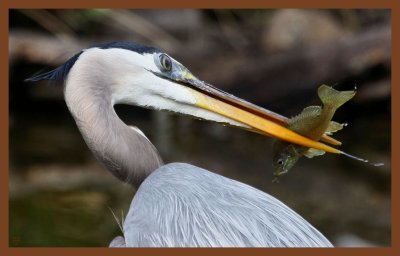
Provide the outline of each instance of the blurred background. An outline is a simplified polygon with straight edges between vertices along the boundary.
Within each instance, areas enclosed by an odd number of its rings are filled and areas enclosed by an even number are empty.
[[[391,75],[391,10],[320,10],[292,9],[262,10],[196,10],[190,9],[164,10],[31,10],[25,9],[9,11],[9,63],[10,67],[9,114],[10,159],[9,200],[9,246],[107,246],[112,239],[121,233],[110,209],[119,217],[126,214],[135,190],[117,180],[96,161],[85,144],[63,100],[63,85],[27,84],[22,81],[31,75],[51,69],[61,64],[75,53],[96,43],[111,41],[133,41],[158,47],[164,50],[191,70],[195,76],[239,97],[289,117],[298,114],[304,107],[320,104],[315,90],[323,83],[334,86],[339,90],[359,89],[356,97],[339,109],[333,120],[350,124],[333,136],[343,142],[341,149],[374,162],[384,162],[384,167],[376,167],[341,156],[329,154],[314,159],[301,159],[295,167],[277,183],[273,183],[271,151],[273,139],[233,128],[180,116],[128,106],[116,106],[117,113],[126,123],[138,126],[158,148],[165,162],[188,162],[253,186],[274,196],[295,210],[324,234],[337,246],[390,246],[391,240]]]

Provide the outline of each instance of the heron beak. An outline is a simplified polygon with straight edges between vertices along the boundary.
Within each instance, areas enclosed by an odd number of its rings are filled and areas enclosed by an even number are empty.
[[[273,112],[260,107],[236,97],[199,80],[188,71],[183,70],[179,78],[175,77],[176,82],[186,85],[189,90],[196,100],[196,106],[207,110],[241,123],[251,128],[248,130],[300,145],[321,150],[332,153],[340,154],[341,151],[325,144],[318,142],[296,133],[285,127],[287,118]],[[325,137],[324,140],[332,144],[337,145],[341,143],[329,137]]]

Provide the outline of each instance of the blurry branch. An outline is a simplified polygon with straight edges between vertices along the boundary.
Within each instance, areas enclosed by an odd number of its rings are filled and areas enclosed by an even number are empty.
[[[268,54],[259,49],[260,54],[243,58],[243,54],[225,54],[221,51],[214,51],[212,61],[208,61],[206,65],[200,65],[194,70],[197,76],[233,93],[259,104],[277,101],[287,98],[288,93],[295,93],[299,90],[314,90],[316,86],[322,83],[336,83],[350,76],[358,75],[369,68],[379,65],[385,66],[390,71],[391,59],[391,25],[382,25],[362,32],[308,47],[301,46],[289,50]],[[56,65],[62,63],[68,57],[91,44],[82,40],[75,42],[70,41],[61,42],[53,37],[24,31],[11,30],[9,36],[9,57],[11,65],[15,59],[24,59],[36,63],[41,63],[49,65]],[[163,32],[140,17],[127,11],[113,11],[108,14],[113,20],[117,20],[133,30],[139,29],[148,36],[150,40],[166,48],[179,42]],[[202,47],[187,56],[187,61],[197,63],[196,59],[210,50],[206,47]],[[391,84],[383,83],[379,89],[381,97],[391,92],[386,88]],[[285,85],[290,85],[290,90],[281,89]]]
[[[237,21],[235,21],[232,10],[216,10],[212,10],[217,18],[217,21],[221,31],[225,39],[225,42],[229,44],[236,52],[240,53],[244,47],[243,46],[249,45],[249,40],[246,38]]]
[[[116,23],[116,25],[120,26],[126,29],[131,32],[137,33],[154,44],[168,51],[175,49],[180,49],[181,45],[180,41],[170,34],[161,28],[155,25],[146,19],[135,13],[127,10],[113,10],[104,13],[110,20],[104,19],[103,21],[108,23],[108,22],[112,21]]]
[[[19,9],[18,11],[30,18],[47,30],[52,33],[61,40],[66,41],[73,41],[77,36],[73,30],[69,27],[60,19],[56,16],[46,10],[40,9],[34,9],[30,10],[26,9]]]
[[[66,59],[82,49],[88,46],[87,42],[81,41],[74,41],[72,40],[64,41],[51,36],[35,33],[25,30],[11,30],[9,34],[9,60],[11,66],[16,60],[21,59],[26,60],[32,63],[38,63],[55,66],[63,63]]]
[[[44,10],[21,10],[22,13],[34,20],[49,31],[53,33],[55,37],[24,30],[11,30],[9,34],[9,56],[11,65],[15,59],[24,59],[33,62],[51,65],[56,65],[60,64],[73,54],[93,44],[80,39],[63,21],[49,12]],[[102,19],[98,19],[98,22],[110,23],[110,20],[118,26],[122,27],[132,33],[136,33],[169,52],[176,49],[181,49],[182,45],[179,40],[159,27],[153,24],[144,18],[132,12],[124,10],[101,11]]]
[[[210,63],[207,69],[219,71],[213,73],[211,82],[228,90],[232,92],[257,103],[268,102],[287,96],[288,90],[282,90],[282,85],[289,85],[292,90],[312,89],[321,83],[338,82],[347,77],[359,74],[369,68],[382,64],[390,70],[391,60],[391,25],[386,25],[355,34],[310,47],[302,47],[270,54],[260,54],[251,58],[243,58],[239,56],[233,56],[217,58]]]
[[[363,90],[359,90],[355,99],[354,98],[355,102],[363,102],[375,99],[381,99],[387,97],[391,94],[391,88],[390,86],[391,82],[390,78],[386,79],[383,79],[376,82],[368,83],[363,86]]]

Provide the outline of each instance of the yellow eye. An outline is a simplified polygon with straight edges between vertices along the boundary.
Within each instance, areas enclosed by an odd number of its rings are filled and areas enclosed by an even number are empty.
[[[160,58],[160,62],[162,67],[164,70],[165,71],[171,71],[172,67],[172,62],[170,58],[170,57],[165,54],[161,54],[159,58]]]

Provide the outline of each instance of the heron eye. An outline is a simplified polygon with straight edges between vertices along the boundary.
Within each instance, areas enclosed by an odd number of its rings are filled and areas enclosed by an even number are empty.
[[[283,161],[284,160],[280,159],[276,162],[280,165],[283,165]]]
[[[159,58],[160,58],[160,62],[162,67],[164,70],[165,71],[170,71],[172,68],[172,62],[170,58],[170,57],[165,54],[161,54]]]

